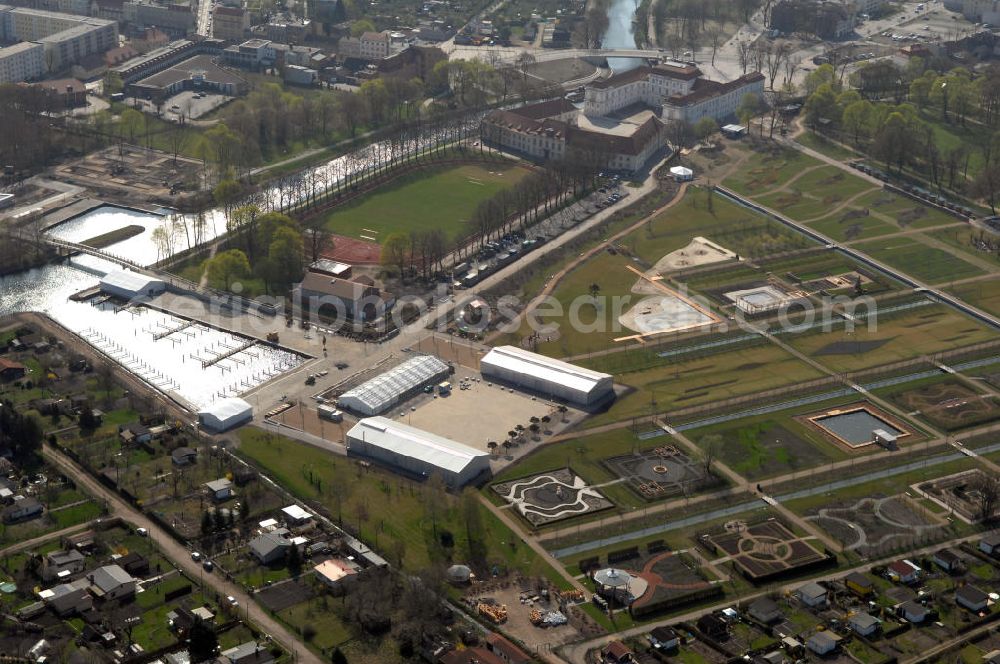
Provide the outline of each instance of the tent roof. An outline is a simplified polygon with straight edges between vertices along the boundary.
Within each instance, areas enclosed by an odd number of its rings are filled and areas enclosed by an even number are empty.
[[[252,406],[245,400],[233,397],[218,400],[198,412],[198,416],[210,416],[215,418],[220,421],[225,421],[244,416],[252,411]]]
[[[392,451],[398,455],[422,460],[444,470],[457,473],[462,472],[474,459],[488,455],[461,443],[382,417],[372,417],[360,420],[348,433],[350,438]]]
[[[530,376],[586,393],[591,391],[601,382],[612,377],[608,374],[597,372],[509,345],[494,348],[482,358],[481,365],[492,365]]]

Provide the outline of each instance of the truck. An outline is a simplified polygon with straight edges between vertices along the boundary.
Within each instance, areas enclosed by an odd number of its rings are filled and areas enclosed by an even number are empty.
[[[343,412],[330,405],[323,404],[318,406],[317,411],[320,418],[337,423],[344,421],[343,420]]]
[[[450,394],[452,387],[451,382],[445,381],[438,384],[437,388],[439,396],[445,396]]]

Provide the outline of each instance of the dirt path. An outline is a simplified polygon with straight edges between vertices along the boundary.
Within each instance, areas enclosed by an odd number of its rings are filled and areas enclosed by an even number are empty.
[[[757,199],[771,195],[784,192],[791,192],[790,187],[799,179],[811,172],[819,169],[825,167],[825,164],[820,164],[808,167],[799,172],[781,185],[772,189],[762,192],[754,194],[753,197]]]
[[[323,660],[308,649],[281,623],[267,613],[239,586],[217,575],[204,572],[199,564],[191,559],[189,550],[172,538],[159,525],[125,502],[115,493],[103,485],[59,451],[46,444],[42,449],[45,459],[87,492],[106,503],[111,514],[117,516],[135,526],[147,528],[150,537],[169,560],[193,579],[199,579],[221,596],[231,595],[239,602],[248,619],[256,624],[269,634],[291,653],[293,660],[307,664],[323,664]]]
[[[876,189],[871,188],[858,193],[837,205],[831,210],[823,215],[805,220],[800,223],[808,224],[817,221],[822,220],[837,214],[846,207],[854,203],[855,200],[871,193]]]
[[[85,522],[56,531],[47,533],[30,539],[19,542],[4,549],[0,550],[0,557],[5,557],[26,550],[33,548],[48,541],[55,539],[61,539],[76,532],[82,531],[90,527],[92,522]]]

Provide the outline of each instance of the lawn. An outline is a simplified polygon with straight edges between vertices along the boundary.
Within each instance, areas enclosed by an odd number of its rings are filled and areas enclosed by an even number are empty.
[[[856,153],[839,145],[829,140],[823,136],[812,131],[806,130],[795,139],[796,142],[802,145],[841,162],[857,157]]]
[[[706,357],[670,362],[668,358],[663,358],[662,365],[641,371],[616,375],[616,381],[629,385],[635,390],[619,398],[609,411],[598,415],[588,422],[593,426],[636,417],[649,416],[652,402],[656,412],[663,412],[700,404],[718,402],[734,396],[741,396],[819,378],[823,374],[775,345],[763,345],[717,353]]]
[[[404,176],[353,203],[335,208],[326,215],[325,226],[332,233],[356,238],[361,236],[374,237],[379,242],[391,233],[400,232],[406,233],[436,229],[444,230],[450,239],[467,236],[474,230],[468,225],[477,205],[503,189],[511,187],[529,172],[525,167],[509,162],[498,162],[431,169],[422,169],[420,173]]]
[[[945,283],[968,277],[981,275],[985,273],[982,269],[961,259],[951,252],[924,244],[911,235],[906,237],[892,237],[855,244],[854,248],[905,273],[914,278],[929,284]]]
[[[899,229],[888,222],[882,220],[875,216],[859,214],[859,209],[854,204],[847,208],[836,212],[831,215],[809,223],[810,227],[832,239],[839,241],[849,241],[879,237],[897,232]]]
[[[837,461],[846,457],[846,453],[823,437],[820,433],[799,423],[794,416],[849,402],[853,397],[846,397],[837,401],[811,404],[777,414],[773,413],[704,428],[688,432],[688,437],[702,447],[712,446],[715,457],[749,480],[757,480],[772,476],[794,472]]]
[[[607,251],[598,253],[564,277],[552,295],[559,308],[534,316],[538,323],[533,327],[526,319],[518,331],[522,339],[552,323],[559,324],[558,334],[544,334],[534,350],[550,356],[568,356],[609,348],[614,338],[633,335],[633,331],[618,324],[618,317],[643,298],[629,293],[640,277],[627,268],[647,269],[669,253],[687,246],[694,237],[702,236],[742,256],[763,256],[808,246],[809,240],[764,217],[699,188],[692,188],[682,201],[653,218],[650,222],[620,240],[614,253]],[[604,302],[597,313],[589,299],[591,284],[599,286]],[[577,311],[581,325],[572,325],[570,314]],[[616,301],[616,296],[628,298]]]
[[[979,281],[954,286],[946,290],[964,301],[974,306],[996,315],[1000,315],[1000,277],[987,280]]]
[[[497,482],[535,475],[542,472],[568,467],[590,485],[602,484],[618,480],[619,476],[607,468],[601,461],[610,457],[650,450],[663,445],[678,445],[667,434],[645,441],[640,440],[631,430],[623,428],[557,443],[541,446],[496,476]],[[601,487],[600,491],[619,508],[645,507],[649,503],[641,498],[622,482]],[[722,485],[714,485],[712,489],[720,489]]]
[[[323,595],[291,607],[282,611],[278,614],[282,620],[300,631],[308,624],[315,629],[315,636],[309,641],[310,645],[322,651],[340,646],[351,639],[352,635],[336,612],[323,605],[330,601]],[[341,600],[331,600],[337,602]]]
[[[758,202],[774,209],[795,220],[803,221],[823,216],[858,194],[875,188],[874,184],[853,175],[836,166],[824,166],[805,173],[787,184],[787,190],[756,198]]]
[[[818,161],[793,148],[786,147],[770,142],[767,146],[753,152],[747,161],[724,181],[725,186],[741,194],[752,196],[764,193],[779,186],[806,169],[821,165]]]
[[[997,338],[992,330],[944,305],[935,304],[916,308],[887,317],[871,317],[868,325],[859,325],[850,333],[838,329],[828,333],[814,332],[797,335],[785,335],[781,338],[801,352],[814,358],[828,368],[839,372],[863,369],[970,345]]]
[[[469,490],[460,496],[448,493],[431,482],[419,483],[351,459],[346,459],[284,437],[245,427],[240,433],[240,453],[259,464],[278,482],[303,499],[320,502],[334,519],[360,534],[361,538],[394,562],[401,558],[403,567],[413,571],[425,569],[433,562],[446,563],[451,555],[456,560],[468,560],[469,533],[485,544],[487,560],[503,568],[514,568],[526,575],[545,576],[564,588],[567,583],[528,547],[518,545],[518,538],[480,503],[476,492]],[[438,540],[445,529],[454,535],[454,553],[445,549]]]
[[[991,249],[982,244],[984,239],[989,238],[996,244],[995,236],[990,236],[965,224],[961,224],[949,229],[942,229],[929,234],[934,238],[954,247],[962,253],[974,256],[981,260],[987,261],[993,264],[995,271],[1000,272],[1000,254],[995,247]]]
[[[892,219],[902,228],[924,228],[949,224],[961,223],[959,219],[946,212],[919,202],[907,197],[884,190],[877,190],[858,198],[855,202],[856,206],[869,209],[873,213],[883,215]]]

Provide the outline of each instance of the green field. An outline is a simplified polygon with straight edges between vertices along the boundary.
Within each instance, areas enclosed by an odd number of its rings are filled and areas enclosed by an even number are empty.
[[[841,329],[827,333],[811,332],[798,336],[786,335],[781,338],[801,352],[814,358],[828,368],[840,372],[864,369],[996,339],[996,334],[992,330],[944,305],[933,304],[878,319],[873,326],[859,325],[850,334]]]
[[[855,216],[858,208],[851,204],[847,209],[841,210],[829,216],[810,222],[809,226],[834,240],[845,241],[874,238],[898,232],[897,228],[890,223],[873,216]]]
[[[951,293],[972,305],[995,315],[1000,315],[1000,277],[963,284],[946,289]]]
[[[529,172],[525,167],[509,162],[492,163],[424,169],[418,173],[404,176],[353,203],[335,208],[325,217],[325,226],[331,233],[356,238],[363,236],[374,237],[379,242],[391,233],[443,229],[450,239],[467,236],[474,231],[467,225],[477,205],[502,189],[512,186]]]
[[[925,244],[911,236],[887,238],[859,243],[854,248],[915,278],[929,284],[945,283],[968,277],[981,275],[985,273],[982,269],[957,257],[951,252]]]
[[[433,563],[443,564],[452,556],[457,560],[469,560],[469,514],[475,515],[479,522],[472,530],[475,538],[485,546],[487,560],[504,568],[514,568],[526,575],[546,576],[563,588],[568,584],[527,546],[517,546],[515,536],[480,503],[474,491],[457,496],[437,488],[430,482],[415,482],[371,466],[362,466],[357,461],[334,456],[328,452],[279,436],[246,427],[240,431],[240,453],[258,463],[278,482],[303,499],[322,502],[334,520],[339,520],[385,554],[392,563],[401,557],[403,567],[414,571],[425,569]],[[454,535],[454,553],[445,550],[438,538],[445,529]]]
[[[618,317],[643,297],[635,295],[617,308],[611,297],[628,295],[639,277],[627,268],[645,270],[671,252],[686,247],[694,237],[703,236],[742,256],[762,256],[808,246],[807,239],[762,216],[749,211],[703,189],[690,189],[683,200],[617,242],[620,251],[599,253],[565,276],[553,293],[563,314],[535,316],[540,323],[533,329],[526,320],[519,331],[520,339],[547,323],[559,324],[559,334],[542,336],[536,352],[554,356],[567,356],[610,348],[614,338],[633,335],[635,332],[618,324]],[[608,298],[598,312],[593,304],[578,298],[589,296],[591,284],[598,284],[602,296]],[[599,321],[601,325],[578,330],[567,316],[575,302],[581,322],[587,324]]]
[[[980,238],[988,237],[981,231],[971,228],[966,223],[953,228],[943,229],[929,233],[930,237],[943,242],[957,249],[961,255],[973,256],[977,259],[991,263],[995,271],[1000,272],[1000,251],[984,249],[977,249]],[[991,236],[994,241],[996,236]]]
[[[820,161],[816,160],[793,148],[770,144],[767,150],[754,151],[745,163],[724,180],[724,185],[741,194],[752,196],[761,194],[778,187],[806,169],[821,165]]]
[[[616,375],[615,380],[636,389],[618,399],[609,411],[598,415],[589,422],[594,425],[637,417],[649,416],[651,409],[661,413],[700,404],[709,403],[802,382],[822,377],[820,372],[775,345],[758,345],[752,347],[726,351],[722,349],[708,357],[670,361],[667,357],[662,359],[662,365],[641,371]]]
[[[620,478],[601,462],[606,458],[632,453],[640,453],[660,446],[672,444],[677,445],[670,437],[665,435],[645,441],[640,440],[630,429],[622,428],[540,447],[498,475],[495,481],[503,481],[535,475],[544,471],[555,470],[568,467],[590,485],[605,484]],[[621,482],[600,487],[600,491],[619,508],[630,509],[649,504]],[[713,490],[724,488],[722,484],[713,486]],[[682,451],[686,451],[683,446],[678,446]]]
[[[946,212],[919,202],[902,195],[883,190],[877,190],[860,197],[855,201],[855,205],[861,208],[868,208],[872,213],[884,215],[892,219],[902,228],[924,228],[941,225],[961,223],[959,219]]]
[[[835,166],[824,166],[805,173],[799,177],[787,183],[787,190],[773,193],[769,195],[754,198],[759,202],[795,220],[804,221],[824,216],[853,197],[876,187],[872,183],[850,174]]]
[[[821,135],[809,130],[808,129],[795,138],[796,142],[815,151],[839,161],[846,161],[857,156],[854,152],[830,141]]]

